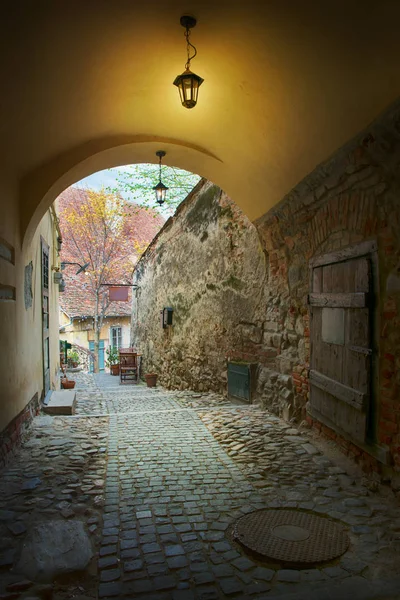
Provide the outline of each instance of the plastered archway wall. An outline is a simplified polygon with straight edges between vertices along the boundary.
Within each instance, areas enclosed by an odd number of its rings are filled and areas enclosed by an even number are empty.
[[[47,210],[62,191],[76,182],[93,173],[109,168],[126,164],[145,163],[157,163],[156,151],[162,149],[166,151],[166,155],[163,160],[163,164],[175,166],[200,175],[211,180],[217,179],[219,183],[225,180],[222,161],[205,149],[177,140],[166,138],[155,138],[148,136],[138,136],[133,138],[124,137],[103,139],[77,148],[58,157],[22,180],[20,201],[21,229],[22,242],[24,247],[29,244],[40,221]]]
[[[31,221],[34,228],[43,209],[35,210],[48,192],[51,197],[84,175],[109,165],[152,160],[154,148],[146,156],[132,155],[96,163],[80,172],[77,165],[108,150],[137,142],[166,141],[216,158],[215,166],[199,157],[194,163],[188,155],[168,156],[166,162],[198,173],[215,182],[241,207],[252,222],[264,214],[321,162],[364,127],[400,95],[398,71],[399,39],[397,27],[400,5],[390,0],[369,4],[360,11],[358,0],[328,2],[275,0],[265,3],[237,0],[220,3],[192,0],[190,7],[181,0],[146,3],[98,0],[94,11],[90,2],[72,2],[66,12],[61,2],[26,5],[21,12],[19,2],[9,3],[3,17],[0,60],[6,92],[2,98],[0,151],[8,174],[22,184],[21,219],[23,236]],[[198,18],[193,40],[199,50],[193,68],[205,79],[196,108],[190,111],[182,108],[173,81],[184,65],[185,47],[179,17],[188,10]]]

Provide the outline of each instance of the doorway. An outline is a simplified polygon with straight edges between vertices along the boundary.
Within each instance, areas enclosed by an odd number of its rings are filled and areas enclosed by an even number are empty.
[[[42,345],[43,367],[43,378],[44,398],[50,389],[50,355],[49,332],[49,245],[41,237],[41,286],[42,308]]]
[[[373,366],[374,362],[373,339],[373,328],[374,300],[373,287],[374,257],[376,250],[376,242],[366,242],[356,246],[314,258],[310,262],[310,293],[309,297],[311,346],[310,377],[310,413],[319,421],[358,444],[372,443],[376,441],[376,420],[373,390]]]
[[[104,371],[105,365],[105,359],[104,355],[105,345],[105,340],[99,340],[99,354],[98,358],[99,362],[99,371]],[[89,341],[89,350],[93,352],[94,350],[94,341]],[[94,363],[92,359],[90,361],[90,372],[94,372]]]

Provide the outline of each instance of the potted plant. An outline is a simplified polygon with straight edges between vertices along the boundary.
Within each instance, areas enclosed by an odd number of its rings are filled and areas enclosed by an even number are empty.
[[[69,350],[67,356],[68,366],[75,368],[77,368],[79,364],[79,356],[78,352],[74,350]]]
[[[106,366],[110,368],[111,375],[119,375],[119,352],[117,348],[112,346],[110,346],[106,351],[107,358],[106,362]]]
[[[63,389],[72,389],[75,387],[75,383],[77,383],[73,380],[70,380],[65,377],[62,377],[61,380],[61,384]]]
[[[148,387],[156,387],[157,379],[157,374],[155,373],[147,373],[146,375],[145,373],[145,378],[147,386]]]
[[[70,380],[68,379],[66,374],[64,365],[61,365],[61,370],[63,374],[61,378],[61,385],[63,389],[72,389],[75,387],[75,383],[77,383],[73,380]]]

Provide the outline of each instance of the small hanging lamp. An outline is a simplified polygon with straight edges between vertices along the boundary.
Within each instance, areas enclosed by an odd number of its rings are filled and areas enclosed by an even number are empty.
[[[166,191],[169,189],[162,183],[161,178],[161,162],[162,158],[166,155],[165,151],[160,150],[156,152],[156,154],[159,158],[159,182],[153,189],[156,193],[156,202],[161,206],[164,204],[166,195]]]
[[[190,29],[194,27],[197,22],[195,18],[191,16],[185,15],[180,18],[180,23],[186,29],[185,34],[187,45],[187,61],[185,67],[185,71],[180,75],[176,77],[173,83],[178,87],[182,104],[185,108],[192,108],[196,105],[198,97],[198,89],[205,79],[190,71],[190,62],[197,54],[196,48],[189,42],[190,33]],[[190,47],[194,49],[194,54],[190,57]]]

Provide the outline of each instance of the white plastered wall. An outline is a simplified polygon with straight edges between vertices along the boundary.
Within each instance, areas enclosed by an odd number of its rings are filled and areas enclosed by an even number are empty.
[[[49,211],[46,212],[30,243],[22,252],[19,232],[18,183],[8,175],[3,174],[0,178],[0,190],[3,197],[7,199],[3,204],[0,222],[0,237],[14,249],[14,264],[0,257],[0,284],[15,287],[15,300],[0,301],[0,326],[2,349],[0,356],[0,432],[19,414],[36,394],[41,398],[43,394],[42,313],[41,286],[41,236],[50,247],[49,255],[50,269],[49,281],[50,311],[49,317],[50,327],[50,388],[56,390],[59,386],[58,313],[58,285],[53,283],[53,272],[51,268],[57,259],[54,243],[55,233],[53,221]],[[32,262],[32,305],[26,309],[24,299],[25,267]]]

